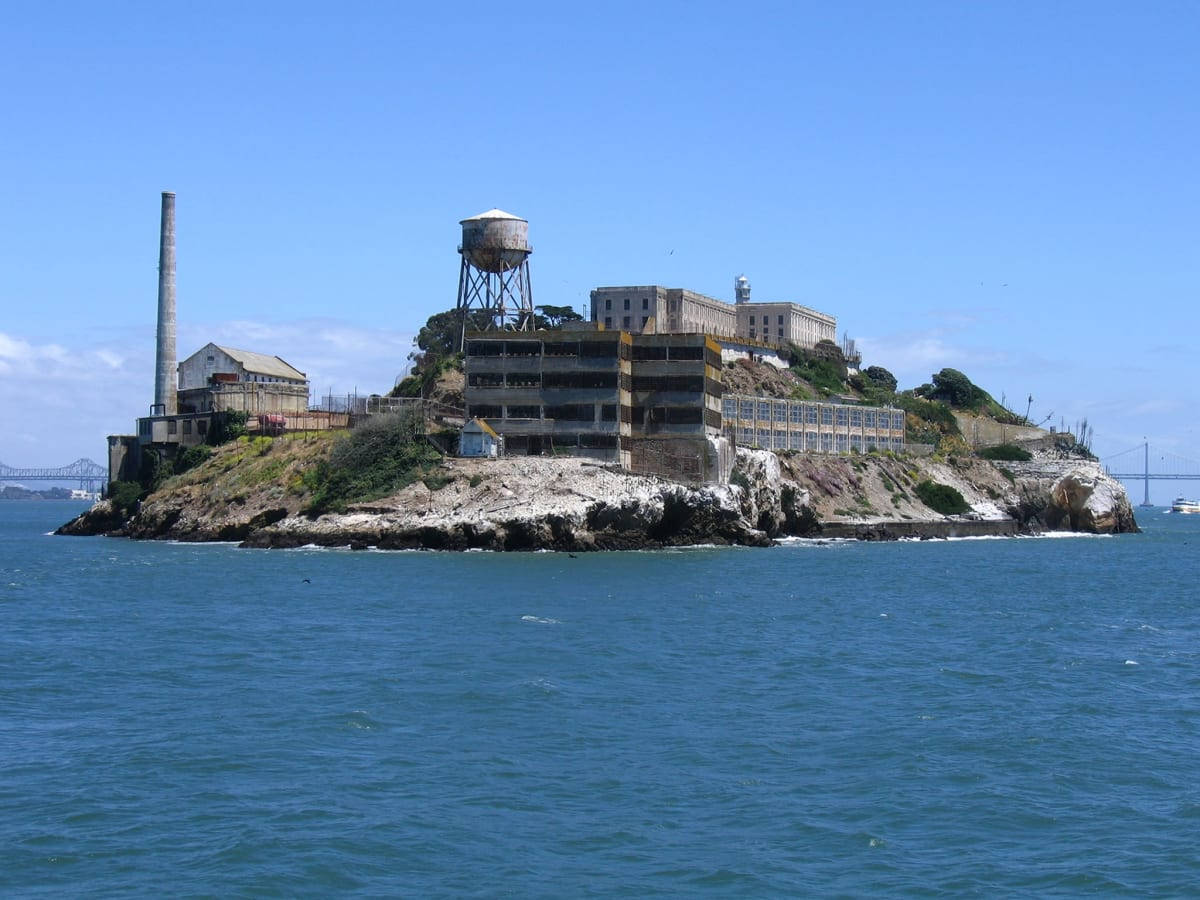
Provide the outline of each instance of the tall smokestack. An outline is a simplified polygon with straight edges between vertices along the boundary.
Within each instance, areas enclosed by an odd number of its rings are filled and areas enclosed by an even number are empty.
[[[177,411],[176,339],[176,307],[175,194],[164,190],[162,194],[159,272],[155,391],[152,415],[174,415]]]

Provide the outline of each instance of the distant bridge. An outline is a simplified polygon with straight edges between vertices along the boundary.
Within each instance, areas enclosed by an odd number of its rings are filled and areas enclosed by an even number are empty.
[[[1147,442],[1124,451],[1108,456],[1101,460],[1110,476],[1120,479],[1142,480],[1144,484],[1144,502],[1149,504],[1149,481],[1154,480],[1200,480],[1200,462],[1171,453],[1156,453],[1155,471],[1151,471],[1151,447]],[[1141,461],[1141,471],[1130,471],[1138,465]]]
[[[81,458],[70,464],[56,468],[48,467],[16,468],[0,463],[0,481],[78,481],[80,489],[95,491],[107,482],[108,475],[107,468],[87,458]]]

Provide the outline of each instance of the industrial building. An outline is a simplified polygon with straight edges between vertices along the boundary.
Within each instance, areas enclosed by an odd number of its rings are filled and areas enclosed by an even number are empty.
[[[837,318],[799,304],[788,302],[751,302],[749,280],[740,275],[734,282],[734,304],[684,289],[662,287],[657,285],[600,287],[591,292],[591,320],[610,329],[618,329],[638,333],[703,333],[721,338],[750,340],[778,346],[792,344],[809,349],[822,340],[836,341]]]
[[[256,416],[260,414],[296,414],[308,411],[309,385],[305,375],[277,356],[224,347],[209,343],[178,365],[178,408],[180,412],[240,411]]]
[[[151,450],[170,459],[182,448],[205,443],[218,417],[227,412],[248,413],[251,427],[276,433],[286,426],[288,417],[300,417],[306,428],[331,427],[332,416],[313,417],[308,412],[309,387],[306,375],[276,356],[208,344],[182,362],[176,365],[176,304],[175,193],[163,191],[161,201],[160,241],[154,399],[148,416],[138,418],[136,434],[108,436],[109,482],[136,479],[145,452]]]

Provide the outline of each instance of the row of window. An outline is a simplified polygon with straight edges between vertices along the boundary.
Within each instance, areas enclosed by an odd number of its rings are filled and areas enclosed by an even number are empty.
[[[819,433],[815,431],[787,431],[776,429],[738,427],[734,433],[738,443],[763,449],[804,451],[834,453],[844,453],[854,450],[861,452],[877,449],[903,450],[903,440],[898,437],[888,437],[870,438],[855,434]]]
[[[624,316],[622,319],[622,328],[627,331],[632,327],[631,316]],[[613,317],[605,317],[605,327],[608,331],[613,329]],[[641,316],[641,328],[645,328],[648,323],[648,316]]]
[[[597,405],[590,404],[536,405],[499,405],[471,404],[469,416],[495,420],[510,420],[517,419],[574,422],[595,422],[597,418]],[[620,407],[621,421],[638,425],[653,425],[658,424],[681,425],[709,424],[719,428],[720,422],[715,419],[716,413],[697,406],[684,406]],[[600,422],[616,422],[618,415],[618,406],[614,404],[600,404],[598,408]]]
[[[204,419],[194,420],[188,419],[167,419],[167,435],[177,435],[180,431],[180,423],[182,423],[182,435],[189,435],[193,434],[193,421],[195,421],[195,430],[198,435],[205,436],[207,432],[208,420]],[[144,436],[149,437],[152,433],[152,422],[148,419],[140,420],[139,433]]]
[[[623,309],[628,312],[631,308],[631,298],[625,298],[623,302]],[[605,311],[612,311],[612,298],[605,298]],[[642,298],[642,310],[649,310],[649,298]]]
[[[904,429],[904,413],[900,410],[894,410],[785,401],[776,401],[739,397],[726,397],[722,403],[723,414],[726,419],[754,420],[803,424],[835,425],[856,428],[889,428],[899,430]]]
[[[546,342],[523,340],[467,340],[465,352],[468,357],[534,357],[538,356],[591,358],[598,359],[628,358],[628,349],[616,339]]]

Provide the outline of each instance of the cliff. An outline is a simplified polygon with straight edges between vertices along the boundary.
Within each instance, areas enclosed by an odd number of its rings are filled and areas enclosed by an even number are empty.
[[[59,530],[63,534],[98,534],[187,541],[237,541],[252,547],[336,546],[400,548],[579,551],[712,544],[766,545],[786,535],[877,539],[1070,530],[1113,533],[1138,530],[1124,488],[1104,475],[1095,463],[1049,459],[999,465],[976,459],[922,459],[884,455],[829,457],[739,449],[732,484],[689,486],[577,458],[446,459],[434,471],[387,496],[317,516],[304,513],[311,499],[304,474],[329,453],[328,437],[239,440],[220,448],[202,466],[167,481],[129,516],[106,500]],[[961,515],[945,516],[926,506],[915,490],[925,480],[959,490],[969,509]]]

